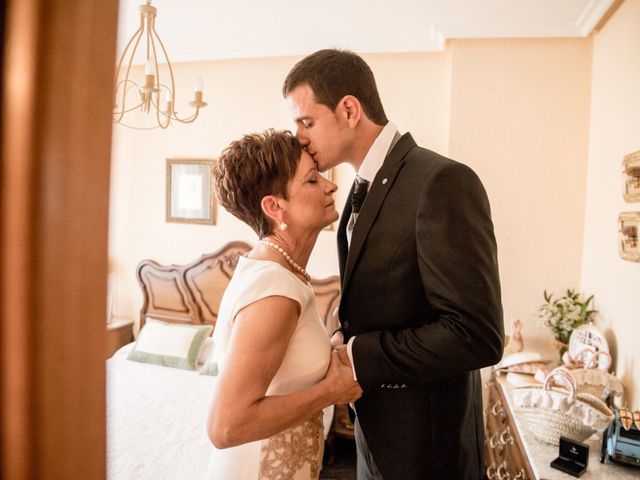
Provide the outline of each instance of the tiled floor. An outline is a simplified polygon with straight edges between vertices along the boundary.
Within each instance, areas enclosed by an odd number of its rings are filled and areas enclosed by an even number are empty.
[[[338,437],[336,440],[336,452],[333,465],[330,466],[326,464],[326,449],[325,452],[325,462],[319,478],[325,480],[356,480],[356,454],[354,441]]]

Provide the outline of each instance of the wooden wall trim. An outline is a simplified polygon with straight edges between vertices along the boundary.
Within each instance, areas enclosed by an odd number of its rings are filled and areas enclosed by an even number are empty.
[[[0,407],[2,463],[0,477],[15,480],[35,478],[68,479],[105,479],[105,333],[108,207],[111,131],[112,92],[118,3],[99,0],[11,0],[7,2],[6,40],[2,73],[2,181],[0,228],[1,283],[0,304],[2,315],[0,342],[4,360],[0,366],[2,396]]]

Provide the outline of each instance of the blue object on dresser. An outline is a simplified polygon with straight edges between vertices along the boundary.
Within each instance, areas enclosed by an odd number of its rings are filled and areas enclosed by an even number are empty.
[[[604,464],[607,458],[613,462],[626,464],[640,466],[640,430],[633,423],[628,431],[623,427],[620,418],[620,412],[616,410],[614,420],[604,432],[603,437],[602,449],[600,462]]]

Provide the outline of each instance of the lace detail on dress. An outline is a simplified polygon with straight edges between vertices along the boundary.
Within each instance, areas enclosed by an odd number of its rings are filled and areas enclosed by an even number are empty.
[[[323,437],[322,412],[311,419],[274,435],[262,442],[261,457],[258,480],[288,480],[301,478],[295,475],[305,467],[305,463],[309,465],[309,479],[317,479],[320,472],[324,446]]]

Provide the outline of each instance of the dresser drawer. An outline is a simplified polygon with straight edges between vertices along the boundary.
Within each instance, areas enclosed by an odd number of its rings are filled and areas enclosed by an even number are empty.
[[[490,480],[534,480],[535,476],[529,463],[523,447],[522,442],[503,392],[497,383],[494,376],[487,384],[488,392],[488,402],[485,409],[485,453],[487,469],[487,475]]]

